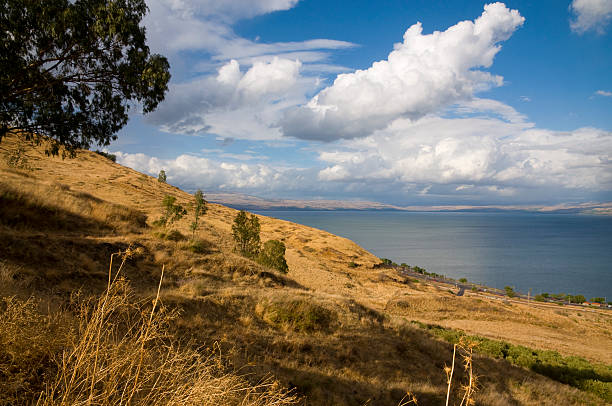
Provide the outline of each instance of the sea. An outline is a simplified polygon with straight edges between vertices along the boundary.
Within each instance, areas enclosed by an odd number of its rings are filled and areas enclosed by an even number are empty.
[[[612,216],[599,216],[575,214],[550,214],[514,212],[422,212],[382,211],[328,211],[264,210],[256,213],[314,227],[350,239],[380,258],[387,258],[399,264],[404,263],[456,279],[465,278],[472,282],[498,288],[511,286],[520,292],[581,294],[588,298],[603,297],[612,302]]]

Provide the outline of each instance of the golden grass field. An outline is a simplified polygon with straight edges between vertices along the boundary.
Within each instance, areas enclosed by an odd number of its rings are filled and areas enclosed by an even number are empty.
[[[23,403],[68,404],[100,387],[93,404],[118,404],[101,375],[105,368],[77,369],[99,361],[75,354],[59,367],[56,361],[66,348],[94,348],[83,344],[87,330],[74,307],[105,292],[111,254],[131,248],[136,254],[127,260],[122,273],[130,287],[120,291],[142,304],[130,310],[145,309],[156,295],[162,267],[166,270],[159,294],[160,304],[169,314],[159,339],[170,364],[158,363],[147,369],[182,387],[211,388],[210,380],[221,379],[243,397],[184,400],[183,404],[289,404],[296,401],[304,405],[398,405],[408,390],[423,404],[443,405],[447,389],[443,367],[451,361],[453,347],[409,323],[413,321],[435,324],[536,349],[555,350],[566,356],[580,356],[597,363],[612,364],[612,314],[603,310],[584,310],[552,305],[534,305],[518,301],[504,302],[471,292],[458,298],[444,286],[404,279],[391,269],[372,269],[380,260],[349,240],[313,228],[261,216],[262,240],[277,239],[285,242],[289,273],[284,275],[235,254],[230,229],[236,210],[211,203],[195,236],[202,248],[193,253],[190,240],[171,241],[157,237],[153,221],[160,217],[163,196],[172,195],[189,210],[193,196],[157,179],[117,164],[94,152],[80,151],[75,159],[45,156],[41,147],[26,146],[29,170],[8,167],[4,158],[16,149],[18,141],[14,136],[0,142],[0,193],[3,213],[0,218],[0,291],[5,329],[0,331],[0,390],[0,404]],[[474,367],[481,380],[475,403],[485,405],[557,405],[606,404],[603,399],[503,361],[475,355]],[[146,351],[142,335],[130,336],[124,326],[139,325],[126,309],[128,322],[116,321],[117,332],[97,339],[110,355],[113,340],[124,343],[134,357],[160,358],[160,352]],[[49,377],[69,376],[77,370],[92,387],[68,390]],[[190,365],[199,365],[203,373],[180,378],[168,373],[173,366],[194,372]],[[187,237],[192,219],[189,214],[173,227]],[[116,356],[118,365],[130,365],[131,360]],[[136,392],[135,399],[154,401]],[[297,401],[283,390],[291,388]],[[457,381],[466,378],[460,370]],[[459,405],[459,392],[453,399]]]

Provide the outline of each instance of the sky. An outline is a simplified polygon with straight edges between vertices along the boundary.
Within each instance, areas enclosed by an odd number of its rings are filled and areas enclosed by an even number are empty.
[[[531,0],[502,2],[407,0],[366,1],[290,0],[148,0],[149,13],[143,21],[151,51],[165,55],[170,60],[172,77],[168,94],[156,111],[143,116],[136,105],[126,126],[107,150],[117,154],[119,163],[155,176],[163,168],[170,183],[189,191],[200,188],[206,193],[243,193],[265,198],[365,200],[400,205],[472,204],[544,204],[612,201],[612,0]]]

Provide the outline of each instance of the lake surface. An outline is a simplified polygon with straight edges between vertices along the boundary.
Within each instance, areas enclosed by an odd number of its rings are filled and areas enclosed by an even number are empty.
[[[612,301],[612,217],[563,214],[502,213],[419,213],[384,211],[281,211],[269,210],[256,213],[314,227],[351,239],[367,250],[380,257],[389,258],[395,262],[421,266],[427,270],[458,279],[464,277],[471,281],[499,288],[509,285],[522,292],[532,289],[533,294],[544,292],[582,294],[589,299],[595,296],[603,296]]]

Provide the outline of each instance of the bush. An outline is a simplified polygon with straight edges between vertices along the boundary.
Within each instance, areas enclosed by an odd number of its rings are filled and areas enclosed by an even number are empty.
[[[601,297],[594,297],[590,299],[592,300],[590,301],[594,302],[604,304],[606,303],[605,298]]]
[[[459,282],[463,283],[467,283],[468,279],[467,281],[467,278],[461,278],[460,277]]]
[[[516,296],[516,293],[513,288],[509,286],[505,286],[504,289],[508,297],[512,298]]]
[[[545,302],[546,301],[546,297],[542,294],[537,294],[535,297],[535,301],[541,302]]]
[[[348,267],[351,268],[357,268],[358,266],[358,264],[353,261],[351,261],[350,263],[349,261]]]
[[[306,300],[293,300],[293,301],[273,303],[266,305],[262,315],[264,320],[274,325],[291,329],[300,332],[310,332],[329,329],[336,318],[336,314],[323,306]]]
[[[260,226],[258,218],[252,214],[249,216],[245,211],[241,210],[236,216],[232,228],[233,237],[238,246],[239,251],[244,255],[251,258],[255,258],[259,252],[261,244],[260,235]]]
[[[158,175],[158,182],[163,183],[167,183],[167,178],[165,170],[161,169]]]
[[[187,247],[188,250],[194,253],[199,254],[205,254],[210,252],[210,248],[211,246],[210,242],[203,240],[192,240],[188,246]]]
[[[168,232],[159,232],[155,233],[155,236],[161,239],[163,239],[173,241],[182,241],[186,239],[186,238],[183,234],[176,230],[172,230]]]
[[[288,266],[285,257],[285,253],[286,249],[284,243],[280,241],[276,240],[269,240],[264,244],[263,248],[260,253],[258,258],[258,262],[265,266],[278,270],[284,273],[288,273]]]

